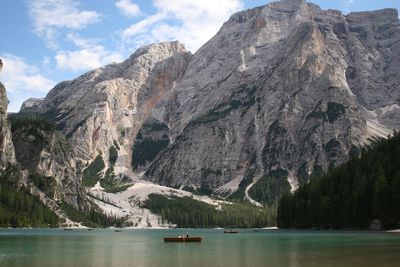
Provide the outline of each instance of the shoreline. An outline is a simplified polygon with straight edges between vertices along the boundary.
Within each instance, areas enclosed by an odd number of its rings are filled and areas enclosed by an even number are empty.
[[[400,229],[395,229],[391,230],[387,230],[386,232],[391,233],[400,233]]]
[[[45,228],[23,227],[16,228],[8,227],[0,227],[0,230],[90,230],[113,230],[117,229],[124,230],[178,230],[182,229],[199,230],[217,230],[215,231],[226,229],[224,228],[217,227],[215,228],[173,228],[151,227],[144,228],[142,227],[129,227],[123,228],[115,227],[101,228],[79,227],[67,227]],[[376,231],[367,229],[281,229],[277,227],[265,227],[263,228],[236,228],[234,229],[249,230],[253,230],[253,232],[354,232],[377,233],[400,233],[400,229],[396,229]]]

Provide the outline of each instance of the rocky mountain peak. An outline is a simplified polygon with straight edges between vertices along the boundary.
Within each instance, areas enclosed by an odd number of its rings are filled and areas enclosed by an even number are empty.
[[[149,45],[140,48],[126,60],[122,63],[107,65],[84,74],[74,80],[60,83],[53,88],[42,102],[37,105],[36,111],[43,113],[48,117],[53,119],[65,135],[72,148],[72,153],[77,163],[77,168],[84,168],[94,159],[100,156],[105,163],[106,168],[113,168],[113,173],[122,177],[132,177],[131,168],[131,150],[135,136],[142,123],[149,115],[154,106],[166,93],[172,89],[184,73],[191,58],[190,54],[181,43],[176,41]],[[117,159],[110,164],[109,157],[111,152]],[[26,105],[31,106],[32,101],[28,101],[22,108],[26,110]],[[35,108],[29,110],[34,113]]]
[[[272,2],[272,3],[268,5],[271,6],[281,9],[282,11],[284,10],[289,11],[293,11],[297,10],[303,6],[304,6],[307,4],[306,0],[282,0],[280,1]]]
[[[168,56],[170,56],[176,53],[188,53],[184,45],[177,41],[172,41],[174,42],[168,42],[156,43],[140,47],[131,55],[127,61],[127,62],[131,62],[134,61],[139,58],[142,57],[152,58],[154,60],[159,60],[160,58],[164,58]]]
[[[266,5],[243,11],[233,14],[230,18],[225,24],[244,23],[246,22],[255,16],[263,14],[263,17],[271,16],[274,12],[276,17],[276,13],[280,13],[281,16],[285,14],[291,17],[295,17],[294,15],[299,12],[304,11],[307,7],[307,2],[304,0],[280,0],[282,1],[273,2]]]
[[[129,58],[131,60],[145,54],[157,55],[158,54],[162,55],[165,54],[170,54],[177,53],[188,52],[183,44],[182,44],[178,41],[173,41],[171,42],[167,42],[155,43],[138,48]]]
[[[42,98],[30,98],[26,100],[25,100],[21,106],[19,113],[20,112],[33,112],[37,111],[37,110],[44,99]]]

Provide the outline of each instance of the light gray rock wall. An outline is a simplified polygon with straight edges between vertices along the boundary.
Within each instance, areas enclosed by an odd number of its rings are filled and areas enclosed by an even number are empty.
[[[48,183],[42,188],[44,192],[51,192],[48,196],[57,202],[63,201],[81,210],[88,206],[83,188],[81,185],[81,176],[73,158],[70,148],[64,136],[46,123],[40,123],[36,117],[25,114],[14,114],[20,118],[12,118],[13,123],[12,132],[12,140],[14,144],[16,160],[18,166],[21,171],[26,173],[26,178],[30,177],[30,175],[47,177]]]
[[[234,14],[218,33],[194,55],[182,80],[156,107],[153,113],[156,118],[170,126],[170,135],[172,142],[167,150],[159,155],[146,174],[152,181],[173,186],[207,187],[212,190],[221,187],[236,179],[243,180],[252,168],[253,181],[269,175],[277,175],[276,179],[287,179],[293,190],[311,174],[320,172],[331,164],[343,162],[371,137],[385,136],[400,124],[398,80],[398,60],[400,33],[399,21],[395,9],[345,15],[337,11],[323,11],[318,6],[301,1],[280,1],[266,6]],[[274,190],[284,190],[283,186]]]
[[[11,130],[9,122],[7,118],[7,111],[8,101],[6,93],[6,89],[2,83],[0,83],[0,169],[4,169],[9,163],[14,164],[15,162],[14,146],[13,145],[11,135]]]
[[[36,112],[38,109],[40,105],[43,101],[45,99],[41,98],[30,98],[23,102],[23,103],[21,107],[19,112],[21,113],[32,112]]]
[[[149,114],[154,106],[163,95],[174,87],[177,80],[181,78],[191,57],[182,44],[175,42],[166,42],[142,47],[124,62],[103,67],[87,73],[72,81],[62,82],[52,89],[37,110],[45,114],[56,122],[66,136],[73,150],[73,155],[81,169],[101,152],[107,162],[110,147],[116,142],[121,147],[115,169],[116,174],[132,176],[131,169],[131,151],[134,139],[140,126]]]

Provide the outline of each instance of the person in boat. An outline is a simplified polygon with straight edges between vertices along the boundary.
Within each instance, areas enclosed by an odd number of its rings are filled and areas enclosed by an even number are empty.
[[[189,235],[187,231],[186,236],[188,239],[189,237]]]

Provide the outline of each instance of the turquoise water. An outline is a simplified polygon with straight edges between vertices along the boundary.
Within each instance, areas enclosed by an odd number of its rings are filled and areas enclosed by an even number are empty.
[[[0,266],[72,266],[77,267],[86,266],[188,266],[192,267],[201,266],[227,266],[231,267],[240,266],[319,266],[400,266],[400,234],[379,233],[302,231],[284,232],[254,232],[250,230],[244,230],[237,234],[223,234],[222,230],[127,230],[117,233],[112,230],[95,230],[91,231],[79,230],[67,231],[59,230],[0,229]],[[187,231],[193,236],[203,236],[203,243],[164,243],[161,239],[165,236],[176,236]]]

